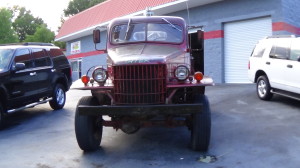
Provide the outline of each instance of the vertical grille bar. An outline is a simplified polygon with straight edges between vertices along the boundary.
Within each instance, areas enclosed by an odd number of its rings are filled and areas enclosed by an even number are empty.
[[[166,69],[166,65],[162,64],[156,65],[129,65],[115,66],[113,67],[114,79],[114,98],[116,104],[124,105],[129,104],[161,104],[165,103],[166,93],[166,79],[167,75]]]

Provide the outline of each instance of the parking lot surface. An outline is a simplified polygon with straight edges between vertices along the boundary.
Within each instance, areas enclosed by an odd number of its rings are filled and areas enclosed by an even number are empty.
[[[9,123],[6,128],[0,130],[0,168],[7,168],[122,168],[148,168],[200,168],[274,168],[298,168],[300,164],[300,121],[300,102],[276,95],[270,102],[259,100],[256,95],[254,84],[227,84],[207,87],[206,92],[210,101],[212,113],[212,132],[210,149],[208,153],[195,152],[189,149],[190,133],[187,128],[144,128],[135,134],[129,135],[111,128],[104,128],[102,141],[100,150],[92,153],[83,153],[77,145],[74,129],[74,117],[77,101],[83,96],[91,94],[87,91],[70,90],[67,94],[67,100],[64,110],[53,111],[48,104],[41,105],[34,108],[11,114],[8,118]],[[199,157],[203,155],[216,156],[217,160],[211,163],[204,163],[199,161]]]

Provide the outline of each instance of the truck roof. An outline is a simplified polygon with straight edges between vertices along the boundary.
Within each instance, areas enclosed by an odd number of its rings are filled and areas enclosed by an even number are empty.
[[[109,26],[109,27],[113,25],[125,23],[128,23],[129,19],[131,19],[131,22],[134,23],[142,23],[163,22],[167,22],[163,19],[165,19],[172,23],[173,24],[177,24],[181,25],[186,26],[186,24],[183,18],[179,17],[171,16],[134,16],[132,17],[117,18],[113,20],[112,20]]]

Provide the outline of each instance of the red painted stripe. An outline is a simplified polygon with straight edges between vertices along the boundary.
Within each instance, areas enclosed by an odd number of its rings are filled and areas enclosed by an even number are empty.
[[[76,54],[67,56],[68,59],[72,59],[86,57],[96,55],[103,54],[107,52],[104,50],[100,50],[98,51],[94,51],[83,53]]]
[[[299,35],[300,35],[300,28],[294,26],[284,22],[275,22],[273,23],[272,24],[272,30],[275,31],[287,31],[294,34]]]
[[[224,38],[224,31],[222,30],[218,30],[214,31],[204,32],[204,38],[205,40],[209,39],[220,38]]]

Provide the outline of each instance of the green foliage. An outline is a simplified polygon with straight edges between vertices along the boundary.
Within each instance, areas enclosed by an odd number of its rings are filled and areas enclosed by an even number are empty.
[[[14,30],[12,28],[12,21],[11,21],[13,16],[11,11],[7,9],[3,8],[0,8],[0,44],[9,43],[13,43],[18,42],[17,36],[15,34]]]
[[[71,0],[68,5],[67,9],[64,10],[64,13],[66,17],[75,15],[76,14],[82,11],[98,4],[105,1],[106,0]]]
[[[66,47],[66,43],[64,42],[56,41],[55,40],[54,45],[60,47],[61,49],[65,49]]]
[[[28,11],[23,7],[14,6],[13,8],[0,8],[0,44],[6,43],[27,42],[38,42],[53,43],[55,36],[54,32],[47,28],[47,26],[41,18],[34,18],[30,11]],[[55,42],[56,45],[62,48],[65,48],[65,42]]]
[[[43,24],[44,24],[44,21],[40,18],[38,17],[36,18],[32,15],[30,10],[27,11],[24,7],[20,7],[16,6],[12,9],[16,18],[12,25],[17,34],[19,38],[19,41],[22,42],[25,40],[27,34],[28,35],[32,35],[36,32],[37,28],[38,27]]]
[[[36,32],[32,35],[27,35],[25,41],[26,42],[39,42],[52,43],[54,39],[55,35],[51,30],[50,31],[44,23],[43,25],[39,26],[36,30]]]

